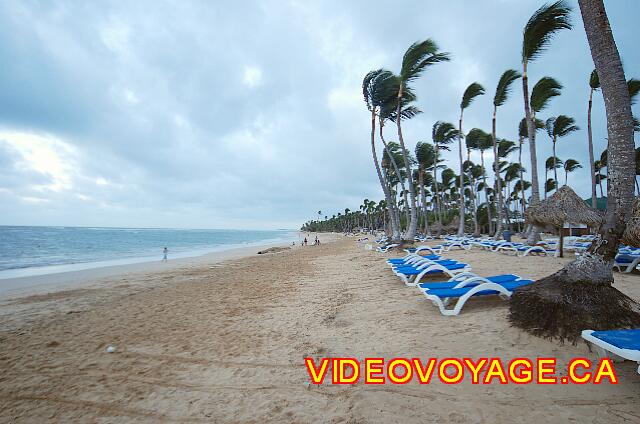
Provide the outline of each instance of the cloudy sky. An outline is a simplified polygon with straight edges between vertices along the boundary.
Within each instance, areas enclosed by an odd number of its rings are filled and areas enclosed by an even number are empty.
[[[361,79],[368,70],[384,67],[397,72],[405,49],[414,41],[433,37],[453,61],[430,68],[414,86],[423,114],[405,124],[406,142],[430,141],[431,127],[436,120],[456,122],[461,93],[470,82],[479,81],[489,93],[475,102],[466,113],[465,128],[490,129],[491,101],[499,75],[508,68],[519,69],[521,30],[541,0],[436,1],[400,1],[393,4],[364,1],[248,1],[234,2],[137,0],[128,2],[35,1],[6,0],[0,5],[0,224],[217,228],[296,228],[320,210],[329,215],[361,204],[363,198],[382,199],[370,153],[368,113],[361,97]],[[546,75],[558,78],[566,88],[542,117],[565,114],[575,117],[579,126],[586,129],[588,77],[593,67],[580,17],[576,8],[573,30],[560,33],[547,53],[529,67],[532,82]],[[640,77],[637,21],[640,1],[607,1],[608,12],[628,77]],[[581,131],[559,142],[558,157],[578,159],[586,167],[569,177],[581,194],[589,196],[586,130]],[[516,141],[517,122],[524,113],[519,89],[499,111],[498,134]],[[606,135],[603,103],[598,93],[594,103],[594,135],[598,154],[604,148]],[[549,157],[552,147],[545,134],[539,134],[539,158]],[[396,139],[389,127],[387,139]]]

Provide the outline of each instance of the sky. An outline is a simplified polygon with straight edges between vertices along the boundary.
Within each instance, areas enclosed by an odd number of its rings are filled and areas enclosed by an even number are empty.
[[[424,113],[403,124],[405,140],[411,150],[419,140],[431,142],[431,127],[436,120],[457,122],[462,91],[472,82],[480,82],[488,91],[465,111],[464,131],[476,127],[491,130],[491,105],[497,81],[506,68],[520,69],[522,29],[530,16],[544,2],[531,0],[441,1],[399,1],[393,4],[370,1],[288,1],[250,0],[235,2],[137,0],[133,2],[21,1],[5,0],[0,7],[0,225],[39,225],[259,229],[298,228],[308,219],[357,208],[364,198],[379,200],[383,197],[373,165],[369,140],[370,122],[360,86],[367,71],[383,67],[398,73],[404,51],[413,42],[431,37],[453,60],[428,69],[413,86],[418,98],[416,104]],[[569,182],[584,198],[590,196],[586,126],[588,79],[593,65],[576,1],[572,2],[574,30],[560,32],[544,55],[529,66],[530,86],[543,76],[552,76],[564,84],[563,92],[539,118],[564,114],[574,117],[581,130],[558,142],[557,157],[577,159],[584,167],[570,175]],[[640,1],[621,0],[605,2],[627,77],[640,78],[640,55],[636,19],[640,11]],[[524,113],[519,82],[498,112],[497,136],[517,141],[517,125]],[[596,155],[606,146],[606,121],[601,93],[594,95],[593,127]],[[541,182],[544,159],[551,155],[551,143],[544,132],[537,137]],[[457,169],[455,153],[447,153],[448,165]],[[392,126],[388,126],[386,140],[397,140]],[[523,162],[527,169],[529,158],[526,146]]]

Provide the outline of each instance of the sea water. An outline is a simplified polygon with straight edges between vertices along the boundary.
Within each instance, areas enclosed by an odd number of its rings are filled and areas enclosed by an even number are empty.
[[[0,226],[0,279],[37,275],[115,265],[161,260],[163,255],[163,248],[167,247],[169,251],[169,259],[198,256],[208,253],[246,246],[284,242],[290,242],[298,239],[298,233],[293,230],[226,230],[204,229],[160,229],[138,228],[66,227],[27,226]]]

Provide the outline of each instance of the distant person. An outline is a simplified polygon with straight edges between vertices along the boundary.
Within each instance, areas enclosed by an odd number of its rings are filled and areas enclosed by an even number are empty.
[[[168,258],[168,248],[166,247],[164,247],[163,252],[163,257],[162,261],[165,262],[167,262]]]
[[[317,236],[316,238],[316,242],[319,247],[320,243],[321,245],[320,240]]]
[[[319,241],[318,237],[316,235],[315,238],[314,245],[318,245],[320,244]]]
[[[303,242],[304,246],[307,246],[307,242],[308,243],[306,236]]]

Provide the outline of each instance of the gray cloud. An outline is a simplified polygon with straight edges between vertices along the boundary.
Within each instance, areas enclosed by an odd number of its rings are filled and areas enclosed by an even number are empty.
[[[508,68],[519,69],[521,28],[540,2],[496,0],[483,2],[399,2],[396,7],[362,1],[352,2],[252,1],[235,4],[203,2],[105,2],[101,3],[10,1],[0,4],[0,54],[3,58],[0,87],[0,214],[3,224],[39,224],[204,227],[296,227],[320,210],[329,214],[358,205],[363,198],[382,198],[371,162],[368,140],[368,116],[360,95],[361,77],[371,68],[386,67],[397,72],[404,49],[415,40],[433,36],[453,60],[429,70],[415,86],[423,114],[405,125],[408,144],[429,139],[434,120],[456,121],[461,93],[473,80],[484,84],[488,93],[468,110],[465,127],[490,128],[490,100],[501,72]],[[555,99],[544,117],[562,113],[575,117],[579,125],[586,128],[587,77],[593,66],[577,10],[574,30],[560,34],[547,53],[530,67],[531,81],[550,74],[566,85],[562,97]],[[640,55],[633,50],[636,4],[607,4],[615,35],[629,76],[637,76]],[[585,130],[559,143],[558,156],[576,158],[586,166],[572,176],[581,194],[589,195]],[[522,115],[521,92],[516,86],[508,103],[499,112],[499,136],[515,140],[517,123]],[[598,152],[604,148],[606,132],[602,99],[597,95],[594,107],[594,133]],[[540,134],[540,158],[550,155],[550,143]],[[16,134],[35,136],[33,144],[16,144]],[[46,148],[54,157],[32,153]],[[393,128],[387,128],[387,138],[395,139]]]

